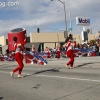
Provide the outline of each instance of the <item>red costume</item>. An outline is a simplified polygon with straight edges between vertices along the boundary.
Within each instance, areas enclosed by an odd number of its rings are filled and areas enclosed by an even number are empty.
[[[19,52],[21,52],[21,48],[19,47],[17,47],[18,42],[17,44],[17,42],[14,43],[15,55],[15,59],[17,62],[19,66],[13,70],[13,74],[14,73],[17,71],[19,71],[19,73],[17,74],[21,75],[22,70],[24,66],[23,61],[23,55]],[[21,42],[21,46],[24,46],[22,45],[26,44],[26,42],[25,40],[22,44]]]
[[[60,52],[60,47],[57,47],[56,51],[57,55],[58,60],[60,58],[61,50]]]
[[[47,54],[47,58],[50,58],[51,56],[50,51],[48,47],[47,46],[45,51]]]
[[[70,65],[70,68],[73,68],[74,59],[73,46],[71,41],[67,41],[66,45],[67,49],[66,55],[68,55],[66,56],[70,58],[70,60],[66,65],[66,66]]]
[[[9,54],[9,58],[13,58],[13,55],[11,54]]]

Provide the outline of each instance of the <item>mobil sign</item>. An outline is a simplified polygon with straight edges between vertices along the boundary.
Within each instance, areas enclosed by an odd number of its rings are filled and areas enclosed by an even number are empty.
[[[89,26],[90,24],[90,18],[86,17],[76,17],[76,24],[78,25]]]

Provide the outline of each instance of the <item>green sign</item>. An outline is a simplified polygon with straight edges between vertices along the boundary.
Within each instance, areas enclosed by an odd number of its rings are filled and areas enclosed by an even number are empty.
[[[72,31],[73,29],[74,28],[69,28],[68,31]]]

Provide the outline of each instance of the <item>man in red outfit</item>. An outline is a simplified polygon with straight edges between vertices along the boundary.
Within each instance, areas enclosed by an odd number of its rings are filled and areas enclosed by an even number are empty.
[[[21,53],[21,45],[22,47],[25,43],[26,45],[26,40],[25,38],[24,42],[20,43],[17,43],[17,37],[14,37],[13,39],[14,43],[15,55],[15,59],[17,62],[19,66],[16,68],[11,72],[10,71],[11,77],[14,77],[14,73],[18,71],[19,71],[18,74],[18,78],[19,78],[23,77],[21,75],[22,70],[24,66],[23,61],[23,56],[22,58],[23,55]]]
[[[74,61],[74,57],[73,48],[75,44],[73,43],[70,37],[69,36],[66,40],[66,45],[67,49],[66,56],[70,58],[70,60],[66,65],[67,69],[70,64],[70,69],[74,68],[73,67]]]

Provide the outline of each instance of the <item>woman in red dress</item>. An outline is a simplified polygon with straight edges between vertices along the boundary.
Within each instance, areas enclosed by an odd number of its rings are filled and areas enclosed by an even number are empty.
[[[21,76],[22,70],[24,66],[23,61],[23,55],[21,53],[21,45],[22,47],[25,43],[26,45],[26,40],[25,38],[24,42],[20,43],[17,43],[17,37],[14,37],[13,39],[14,43],[15,55],[15,60],[17,61],[18,65],[17,69],[16,67],[11,73],[10,71],[11,77],[15,78],[14,77],[14,73],[18,71],[19,71],[18,74],[18,78],[19,78],[23,77]]]

